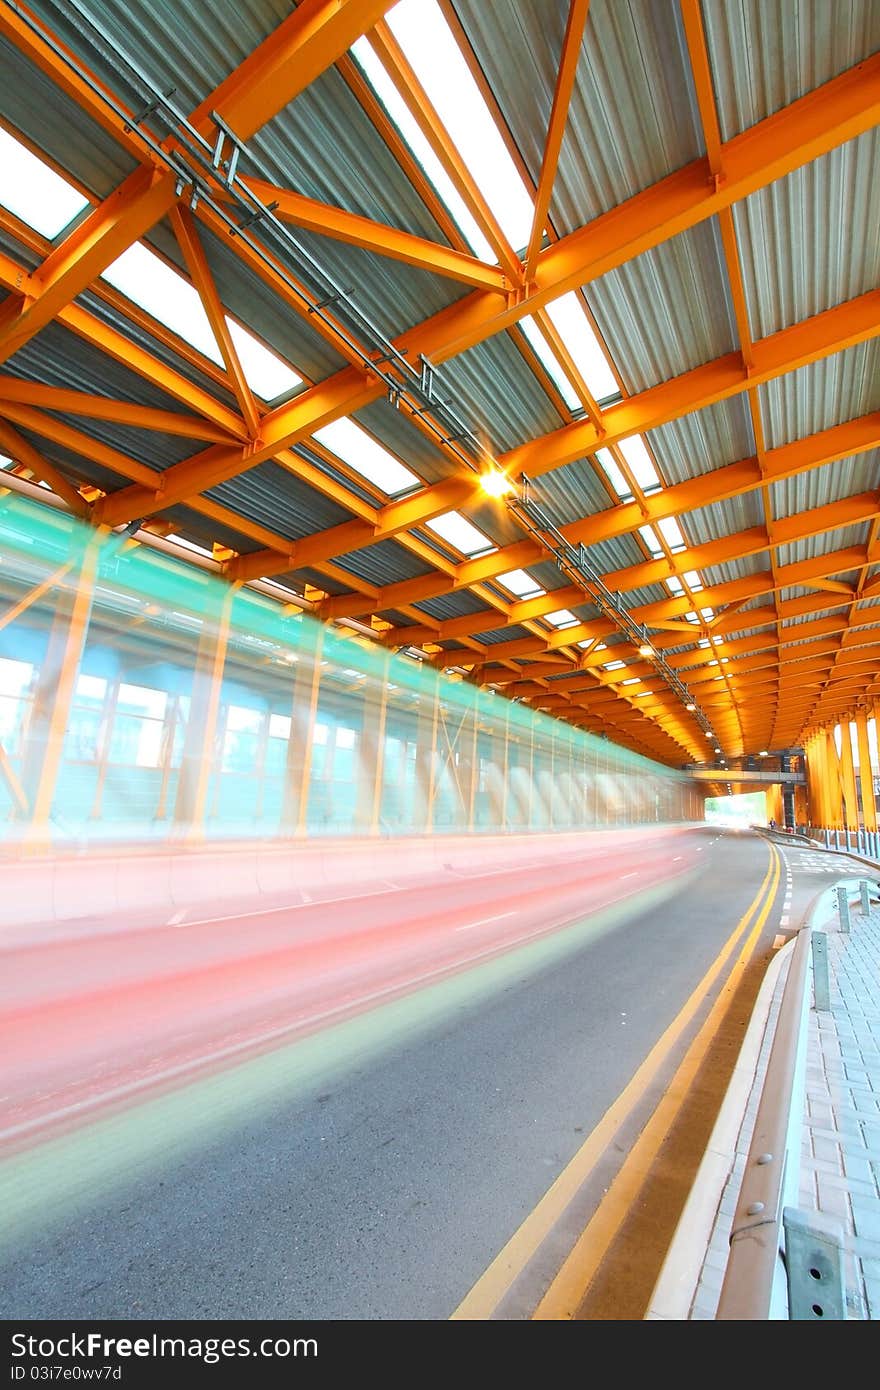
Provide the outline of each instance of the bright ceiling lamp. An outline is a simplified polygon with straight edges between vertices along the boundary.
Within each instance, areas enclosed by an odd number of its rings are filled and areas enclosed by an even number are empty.
[[[525,316],[520,322],[520,326],[532,347],[559,391],[567,407],[572,411],[581,410],[583,404],[569,381],[558,360],[539,327],[531,316]]]
[[[648,658],[654,656],[654,649],[650,644],[644,643],[638,649],[639,655],[644,658]]]
[[[583,303],[576,291],[571,291],[547,305],[547,313],[561,337],[587,387],[595,399],[599,401],[619,394],[619,387],[603,350],[584,311]]]
[[[351,52],[393,122],[461,231],[476,256],[488,263],[494,263],[497,257],[445,171],[367,39],[362,37],[352,47]]]
[[[497,498],[507,495],[514,490],[514,485],[505,473],[497,469],[492,469],[480,475],[480,485],[483,491],[490,497]]]
[[[466,556],[472,557],[493,552],[496,548],[489,538],[458,512],[451,511],[426,522],[425,526]]]
[[[576,615],[567,609],[560,609],[548,614],[544,615],[545,620],[557,628],[564,628],[572,626],[580,622]]]
[[[385,16],[393,33],[511,247],[520,251],[529,241],[535,208],[489,109],[439,6],[432,0],[401,0]]]
[[[12,136],[0,127],[0,203],[21,220],[45,237],[53,239],[79,214],[88,206],[87,200],[65,180]]]
[[[314,438],[354,470],[386,494],[392,497],[421,485],[421,479],[402,464],[351,419],[345,417],[315,431]]]
[[[657,490],[662,484],[652,460],[640,435],[634,435],[620,441],[620,448],[638,486],[646,493]]]
[[[528,572],[521,569],[517,569],[498,576],[498,582],[520,599],[535,597],[543,595],[545,591]]]
[[[142,243],[135,243],[103,272],[103,279],[215,363],[223,366],[223,360],[197,290],[182,276]],[[249,386],[263,400],[271,402],[303,383],[302,379],[295,371],[227,315],[226,321]]]

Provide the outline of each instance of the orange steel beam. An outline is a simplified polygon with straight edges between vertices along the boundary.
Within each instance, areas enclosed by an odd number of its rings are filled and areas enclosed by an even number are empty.
[[[21,12],[27,10],[23,4],[18,4],[15,11],[8,5],[0,6],[0,33],[13,44],[94,120],[117,140],[130,156],[139,161],[149,157],[149,149],[134,125],[123,124],[86,82],[77,75],[63,58],[59,58],[50,45],[24,22]],[[97,88],[109,98],[118,99],[105,85],[92,75]],[[72,51],[53,34],[53,39],[63,54],[73,56]]]
[[[241,141],[248,139],[343,55],[393,4],[395,0],[302,0],[295,10],[201,104],[192,115],[191,121],[202,130],[209,126],[212,111],[216,111]]]
[[[803,512],[778,522],[772,542],[763,527],[757,527],[695,547],[691,547],[675,555],[673,560],[651,560],[603,574],[604,583],[614,592],[625,592],[659,582],[673,574],[680,576],[692,570],[704,570],[719,564],[734,561],[856,522],[868,520],[880,514],[880,493],[865,493]],[[571,586],[512,604],[509,610],[509,622],[516,624],[536,618],[559,608],[590,601],[588,593]],[[480,614],[433,626],[437,641],[460,635],[466,630],[473,635],[479,633]],[[706,602],[704,590],[698,597],[699,607],[716,606]]]
[[[766,452],[763,476],[758,461],[750,457],[665,489],[645,499],[644,508],[637,503],[624,503],[560,528],[571,543],[592,543],[637,531],[638,527],[762,487],[765,481],[776,481],[880,445],[880,412],[876,412]],[[396,513],[397,520],[381,525],[374,538],[379,540],[450,508],[463,507],[479,493],[479,481],[473,474],[437,485],[410,498],[410,513],[404,526],[402,509]],[[525,540],[500,549],[462,569],[460,581],[463,586],[546,558],[546,552],[535,541]],[[278,560],[269,555],[263,557],[264,573],[269,573]],[[423,597],[436,596],[449,590],[439,587],[434,595],[424,593]],[[432,498],[435,493],[438,505],[434,511]],[[362,544],[370,544],[370,538],[365,536]]]
[[[59,310],[69,304],[126,249],[165,215],[176,200],[175,180],[172,174],[159,172],[148,166],[139,168],[60,243],[20,287],[21,302],[13,301],[11,309],[0,310],[0,361],[5,361],[55,317]]]
[[[788,161],[796,167],[873,124],[876,118],[876,62],[872,59],[748,131],[749,142],[744,145],[742,135],[729,143],[737,157],[731,165],[725,145],[725,168],[735,167],[750,192],[768,181],[766,162],[759,165],[755,158],[756,153]],[[450,340],[450,332],[457,332],[466,322],[475,342],[504,326],[486,312],[485,296],[479,291],[405,337],[417,349],[448,355],[465,345]],[[321,412],[331,389],[338,388],[339,400],[335,409],[337,415],[357,407],[355,402],[365,403],[379,393],[379,387],[365,388],[361,373],[351,373],[346,381],[344,372],[330,383],[324,383],[321,396],[312,398],[310,404]],[[289,408],[282,407],[269,415],[264,430],[271,439],[267,446],[269,455],[281,444],[291,442],[302,427],[304,408],[293,414]],[[550,247],[539,259],[539,271],[546,257],[564,252],[577,261],[583,252],[584,236],[597,228],[595,223]],[[629,203],[605,216],[616,219],[612,225],[619,231],[626,231],[626,220],[635,212]],[[618,247],[614,264],[619,264],[638,252],[631,240],[624,239]],[[537,307],[531,298],[525,295],[510,311],[512,321]],[[669,196],[668,179],[646,193],[653,194],[665,208]],[[621,436],[644,427],[637,422],[622,418]],[[858,341],[866,332],[864,325],[851,326],[847,341]],[[702,208],[686,225],[692,225],[717,209],[712,206]],[[724,186],[728,203],[743,195],[733,190],[729,177]],[[318,415],[310,421],[312,430],[336,415]],[[638,206],[637,221],[649,213],[641,202]],[[665,225],[657,230],[655,241],[668,234]],[[823,102],[825,114],[820,124],[816,112]],[[561,293],[566,286],[556,281],[553,293]],[[830,350],[826,341],[821,347],[822,352]],[[306,426],[300,438],[312,431]],[[681,405],[669,418],[682,411]],[[576,453],[584,452],[579,442]],[[723,398],[723,391],[713,399]],[[548,292],[544,300],[554,296]],[[782,369],[777,361],[775,369]]]
[[[323,203],[287,189],[282,189],[261,180],[249,178],[243,181],[265,203],[273,203],[276,216],[284,221],[311,231],[458,281],[466,285],[505,294],[511,285],[501,267],[484,263],[473,255]]]
[[[521,265],[481,191],[447,132],[444,125],[387,24],[383,21],[377,24],[369,36],[370,43],[417,124],[498,258],[499,262],[515,285],[521,282]]]
[[[867,548],[861,545],[781,567],[778,572],[779,588],[800,584],[817,574],[833,573],[862,568],[867,562]],[[575,627],[551,634],[541,639],[534,638],[494,644],[488,649],[491,660],[504,659],[509,656],[530,656],[584,640],[591,640],[599,634],[599,624],[583,623]],[[774,579],[768,572],[744,577],[702,592],[700,598],[703,605],[715,608],[725,601],[772,592]],[[671,599],[630,609],[633,618],[650,626],[654,617],[676,616],[687,609],[689,600]],[[467,651],[447,652],[450,664],[457,664],[459,657],[468,657]]]
[[[536,192],[534,219],[524,262],[524,273],[527,283],[533,276],[544,233],[572,93],[574,88],[582,40],[589,10],[589,0],[571,0],[561,54],[541,168]]]
[[[231,337],[224,310],[199,237],[188,209],[178,206],[171,209],[171,225],[208,320],[211,330],[224,362],[229,382],[249,431],[251,438],[258,439],[260,427],[260,413]]]
[[[25,466],[39,480],[46,483],[65,503],[71,512],[84,519],[90,515],[90,507],[80,494],[56,468],[39,454],[37,450],[6,421],[0,418],[0,444],[5,452],[17,462]],[[0,415],[3,408],[0,401]]]
[[[874,126],[880,111],[877,77],[880,66],[880,56],[860,64],[728,142],[722,149],[726,176],[723,187],[706,197],[705,163],[699,160],[540,253],[536,294],[521,296],[500,319],[491,302],[498,296],[477,292],[407,335],[414,351],[424,351],[439,361],[492,334],[552,298],[696,223],[779,177]],[[340,412],[353,408],[349,401]]]
[[[175,399],[213,422],[235,438],[247,439],[247,432],[243,420],[221,402],[136,343],[77,304],[67,304],[56,316],[58,322],[84,341],[106,353]],[[102,281],[92,287],[95,293],[139,324],[208,374],[222,382],[222,371],[193,350],[176,335],[162,329],[160,324]],[[0,285],[16,294],[28,278],[28,271],[0,252]]]
[[[394,123],[391,119],[357,64],[350,56],[344,56],[338,62],[336,67],[393,156],[396,163],[405,174],[437,225],[455,249],[470,255],[467,244],[457,224]]]
[[[202,418],[154,408],[70,389],[44,385],[7,376],[0,376],[0,413],[5,402],[22,404],[93,419],[101,419],[141,429],[206,441],[231,444],[234,438],[225,430]]]

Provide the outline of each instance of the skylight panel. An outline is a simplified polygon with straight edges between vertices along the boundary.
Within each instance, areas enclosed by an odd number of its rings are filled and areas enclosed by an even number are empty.
[[[462,553],[470,557],[486,554],[496,549],[493,543],[477,528],[458,512],[452,511],[435,518],[425,523],[427,527]]]
[[[401,0],[385,16],[391,29],[511,246],[517,251],[525,247],[529,241],[534,213],[533,203],[450,28],[435,0]]]
[[[539,359],[542,363],[559,391],[567,407],[573,411],[582,409],[582,403],[565,374],[557,358],[534,319],[529,315],[520,320],[520,325]]]
[[[546,592],[529,573],[520,568],[498,576],[498,582],[520,599],[535,597],[542,595]]]
[[[675,553],[686,548],[686,541],[676,518],[672,517],[658,521],[658,529],[669,547],[671,552]]]
[[[640,683],[640,677],[630,677],[621,681],[620,684],[622,686],[629,686],[636,683]]]
[[[642,691],[634,693],[634,698],[643,698],[650,695],[654,693],[652,690],[642,690]]]
[[[393,496],[421,485],[421,480],[378,443],[355,422],[346,417],[331,423],[316,431],[313,437],[362,476],[388,495]]]
[[[680,579],[676,576],[670,576],[664,581],[672,594],[679,596],[683,594],[684,588]]]
[[[639,487],[646,493],[663,486],[641,436],[635,435],[620,441],[620,448],[628,464]]]
[[[639,534],[644,542],[653,558],[660,558],[664,554],[653,527],[646,525],[639,528]]]
[[[688,571],[683,574],[682,578],[692,593],[700,592],[704,587],[699,573],[695,571]]]
[[[603,669],[609,671],[622,668],[627,664],[621,660],[616,660],[604,664]]]
[[[458,193],[367,39],[362,37],[353,46],[351,51],[392,120],[460,229],[475,255],[487,263],[495,263],[497,259],[493,250]]]
[[[130,247],[103,272],[102,278],[215,363],[222,366],[223,360],[197,291],[187,280],[141,242]],[[269,401],[301,384],[302,378],[244,328],[226,316],[226,320],[246,378],[252,390],[264,400]]]
[[[599,401],[619,394],[619,388],[608,361],[588,320],[578,293],[571,291],[547,305],[547,313],[562,338],[565,345],[592,395]]]
[[[546,621],[558,628],[563,628],[572,626],[579,623],[577,616],[567,609],[560,609],[549,614],[543,615]]]
[[[65,180],[6,131],[0,128],[0,202],[17,217],[45,237],[53,240],[88,204],[87,200]]]
[[[632,490],[616,460],[608,449],[599,449],[596,455],[614,489],[622,500],[631,500],[633,496]]]

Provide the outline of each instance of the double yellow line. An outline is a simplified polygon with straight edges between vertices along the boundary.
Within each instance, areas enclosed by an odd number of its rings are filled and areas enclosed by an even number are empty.
[[[721,990],[660,1101],[602,1201],[534,1311],[534,1320],[561,1320],[574,1318],[604,1257],[632,1207],[633,1202],[675,1120],[737,988],[774,902],[780,876],[780,856],[775,846],[768,844],[771,856],[766,875],[756,895],[714,961],[672,1023],[666,1029],[625,1088],[561,1174],[452,1314],[452,1319],[489,1320],[564,1215],[622,1125],[645,1095],[739,946]]]

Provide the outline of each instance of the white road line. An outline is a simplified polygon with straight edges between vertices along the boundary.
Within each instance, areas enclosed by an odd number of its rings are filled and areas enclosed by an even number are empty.
[[[637,876],[637,871],[633,871],[627,873],[620,876],[621,880],[622,880]]]
[[[783,927],[788,927],[790,923],[790,919],[787,914],[780,916],[780,921],[779,925]]]
[[[505,913],[492,916],[455,928],[456,933],[467,930],[515,915],[515,909]]]
[[[773,950],[777,950],[785,943],[787,938],[781,933],[777,933],[773,940],[772,947]]]
[[[176,925],[182,922],[187,913],[187,909],[183,909],[174,914],[170,919],[168,919],[167,925]]]
[[[682,860],[682,856],[675,856],[672,862],[679,862]]]

